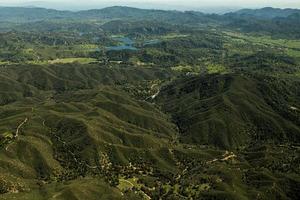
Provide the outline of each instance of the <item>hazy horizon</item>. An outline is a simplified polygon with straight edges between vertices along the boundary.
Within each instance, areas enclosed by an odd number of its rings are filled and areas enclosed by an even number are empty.
[[[207,12],[224,12],[233,10],[237,10],[243,8],[260,8],[265,7],[288,8],[300,8],[300,0],[289,0],[285,1],[273,0],[269,1],[263,0],[253,0],[249,1],[235,0],[236,1],[230,0],[189,0],[184,2],[177,0],[143,0],[139,1],[135,0],[114,0],[110,1],[106,0],[102,1],[91,0],[87,0],[83,3],[73,0],[44,0],[40,1],[24,0],[0,0],[0,6],[32,6],[50,8],[64,10],[82,10],[100,8],[111,6],[128,6],[140,8],[160,9],[175,10],[199,10]]]

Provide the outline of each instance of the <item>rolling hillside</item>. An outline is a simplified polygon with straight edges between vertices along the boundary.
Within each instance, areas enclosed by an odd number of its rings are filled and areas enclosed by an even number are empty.
[[[298,10],[265,8],[256,10],[244,10],[223,15],[209,15],[194,11],[185,12],[141,9],[117,6],[108,8],[74,12],[37,8],[0,8],[0,200],[26,199],[31,200],[80,200],[84,199],[161,200],[217,200],[221,199],[236,200],[289,200],[300,199],[300,50]]]
[[[77,187],[82,184],[87,185],[94,184],[108,192],[101,195],[105,198],[121,197],[120,192],[110,188],[94,176],[98,176],[114,185],[116,180],[115,173],[117,167],[133,163],[137,166],[149,163],[148,167],[154,167],[167,170],[173,170],[173,160],[167,161],[163,159],[165,151],[177,134],[176,127],[171,123],[166,115],[162,113],[149,103],[135,100],[127,94],[113,86],[115,81],[122,81],[122,77],[127,81],[138,82],[134,74],[123,71],[113,74],[114,70],[101,69],[76,67],[52,67],[52,69],[39,67],[8,69],[6,73],[8,79],[1,79],[8,85],[1,84],[1,121],[0,125],[1,135],[1,193],[8,193],[0,198],[19,197],[10,193],[19,192],[25,192],[25,197],[29,199],[41,199],[42,193],[35,189],[43,186],[51,195],[62,198],[82,198],[86,195],[89,199],[98,196],[93,187],[88,187],[91,197],[88,193],[82,194],[82,189]],[[135,71],[141,79],[152,77],[155,72]],[[69,186],[62,185],[52,189],[50,182],[71,181]],[[7,87],[15,88],[12,93],[7,93]],[[60,70],[76,70],[73,72],[64,73]],[[32,75],[41,79],[31,79]],[[78,74],[68,78],[70,74]],[[78,177],[87,177],[82,180]],[[100,70],[98,75],[96,69]],[[18,70],[23,70],[20,74]]]
[[[123,80],[137,86],[146,79],[151,80],[158,78],[167,79],[175,76],[166,70],[157,69],[109,68],[92,65],[71,65],[21,66],[2,68],[0,124],[1,140],[0,147],[1,163],[0,172],[1,194],[0,199],[12,199],[16,198],[31,199],[83,199],[142,199],[149,195],[155,199],[162,195],[174,199],[191,196],[205,198],[252,198],[259,193],[273,199],[266,191],[272,189],[272,183],[279,184],[284,182],[288,188],[279,187],[274,194],[286,198],[296,194],[294,189],[299,182],[297,158],[297,150],[293,151],[293,146],[300,140],[299,121],[299,82],[277,81],[269,77],[249,75],[208,75],[180,78],[170,82],[161,88],[159,95],[154,99],[155,104],[139,100],[129,91],[119,85]],[[282,153],[276,153],[275,143],[281,145]],[[122,188],[131,187],[135,185],[137,193]],[[266,176],[261,182],[256,176]],[[264,181],[268,181],[264,187],[260,186]],[[283,164],[288,162],[288,166],[283,169]],[[285,176],[280,172],[287,170]],[[230,174],[239,174],[235,178]],[[240,193],[231,193],[237,189]],[[183,188],[177,189],[178,183]],[[127,191],[124,197],[121,192]],[[10,93],[8,88],[14,88]],[[262,158],[256,160],[257,155]],[[164,112],[160,111],[158,104]],[[253,165],[258,167],[255,171]]]
[[[279,81],[265,77],[251,77],[235,75],[212,75],[203,77],[187,78],[183,79],[163,88],[156,100],[161,104],[164,110],[172,115],[175,123],[179,126],[181,134],[180,139],[184,142],[195,144],[214,145],[221,148],[237,148],[248,144],[255,141],[270,140],[278,142],[283,141],[299,141],[300,137],[299,120],[299,115],[298,110],[293,110],[292,107],[299,108],[299,82],[291,83],[287,81]]]
[[[284,9],[268,7],[264,7],[266,8],[258,9],[243,9],[236,12],[234,13],[241,16],[245,16],[254,17],[262,19],[266,19],[281,18],[287,17],[291,15],[298,14],[300,13],[300,10],[298,9]]]

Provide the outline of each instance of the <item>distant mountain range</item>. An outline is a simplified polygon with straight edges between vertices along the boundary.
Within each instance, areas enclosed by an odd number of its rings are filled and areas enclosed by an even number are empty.
[[[204,14],[200,12],[196,11],[175,11],[139,9],[130,7],[115,6],[101,9],[87,10],[79,11],[75,12],[69,11],[59,11],[54,9],[50,9],[31,7],[0,7],[0,21],[15,21],[19,22],[38,21],[52,19],[70,19],[74,18],[85,19],[106,19],[123,18],[140,19],[138,20],[147,19],[151,20],[154,19],[166,21],[170,21],[179,20],[179,22],[188,22],[208,20],[212,16],[209,14]],[[270,19],[278,17],[287,17],[293,14],[300,13],[300,9],[281,9],[273,8],[267,7],[269,8],[255,9],[244,9],[226,14],[227,15],[238,17],[242,16],[262,18]]]
[[[270,19],[280,17],[287,17],[294,14],[300,13],[300,10],[298,9],[283,9],[268,7],[264,7],[266,8],[258,9],[243,9],[236,12],[235,13],[235,14],[243,16],[251,16],[261,18],[265,18]]]
[[[64,21],[72,21],[76,20],[96,22],[97,21],[127,21],[135,22],[148,21],[157,22],[174,25],[181,25],[197,27],[226,27],[231,28],[245,32],[263,32],[281,37],[300,38],[300,9],[279,9],[275,8],[249,9],[244,9],[234,12],[223,14],[207,14],[197,11],[187,11],[144,9],[120,6],[114,6],[101,9],[86,10],[78,11],[61,11],[52,9],[29,7],[0,7],[0,23],[4,26],[0,26],[0,31],[14,30],[16,27],[7,28],[7,23],[13,24],[38,22],[53,21],[59,22]]]

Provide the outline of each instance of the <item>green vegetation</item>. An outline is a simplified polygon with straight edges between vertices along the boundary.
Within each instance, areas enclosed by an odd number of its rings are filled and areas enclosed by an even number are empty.
[[[218,73],[225,73],[227,71],[225,67],[221,65],[218,65],[210,64],[207,66],[207,70],[209,74]]]
[[[192,11],[187,12],[147,10],[124,7],[113,7],[97,10],[72,12],[51,10],[39,8],[0,8],[0,199],[164,199],[168,200],[199,199],[299,199],[300,177],[300,72],[299,11],[267,8],[259,10],[244,10],[223,15],[210,15]]]
[[[268,77],[258,76],[251,77],[232,75],[210,75],[202,77],[185,78],[177,81],[161,90],[160,94],[157,101],[162,103],[163,109],[172,114],[174,121],[178,126],[182,134],[180,141],[187,143],[201,144],[206,145],[210,144],[221,148],[228,149],[235,148],[257,142],[271,139],[278,142],[284,138],[287,141],[292,142],[300,138],[300,131],[298,126],[299,120],[296,113],[292,111],[290,105],[300,106],[296,95],[290,94],[288,100],[277,94],[287,90],[297,92],[300,82],[290,82],[286,80],[274,80]],[[243,115],[247,116],[244,119]]]
[[[62,63],[60,64],[72,63],[77,62],[81,64],[88,64],[92,62],[95,62],[96,60],[97,59],[89,58],[64,58],[62,59],[57,59],[52,61],[48,61],[48,63],[53,64]]]

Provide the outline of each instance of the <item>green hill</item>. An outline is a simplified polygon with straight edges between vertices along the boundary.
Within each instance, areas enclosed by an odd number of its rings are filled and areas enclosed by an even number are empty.
[[[174,11],[150,10],[116,6],[108,8],[74,12],[37,8],[0,8],[0,199],[57,199],[64,200],[101,199],[183,200],[198,199],[203,200],[234,199],[253,200],[300,199],[300,74],[299,23],[297,10],[285,10],[268,8],[257,10],[245,10],[223,15],[209,15],[194,11]]]
[[[218,147],[227,149],[240,147],[256,141],[269,140],[277,142],[284,141],[294,142],[300,140],[299,117],[298,110],[293,110],[293,108],[299,108],[299,81],[291,82],[288,80],[278,80],[266,77],[255,76],[225,75],[213,75],[181,79],[163,88],[156,100],[166,112],[171,114],[174,121],[180,128],[180,140],[187,143],[196,144],[214,145]]]
[[[19,65],[2,68],[0,123],[0,199],[145,199],[152,198],[181,199],[185,198],[220,199],[252,199],[259,194],[266,198],[297,198],[295,189],[299,183],[299,168],[297,143],[299,139],[299,81],[295,80],[276,79],[260,75],[217,75],[185,76],[164,84],[159,93],[152,103],[141,100],[141,92],[150,95],[150,91],[141,91],[153,86],[157,83],[173,79],[177,75],[165,69],[112,66],[108,67],[97,65],[67,64],[63,65]]]
[[[53,196],[63,199],[74,198],[95,198],[108,199],[121,197],[120,191],[112,188],[99,179],[99,177],[113,186],[118,185],[120,173],[119,168],[133,163],[140,170],[145,170],[143,166],[147,163],[146,169],[155,168],[171,171],[177,171],[173,166],[175,161],[171,159],[165,160],[165,153],[177,134],[176,127],[170,121],[168,117],[152,105],[146,102],[137,100],[118,88],[116,81],[136,84],[145,79],[152,79],[166,76],[169,72],[163,73],[155,69],[151,70],[110,69],[97,66],[66,66],[47,66],[9,67],[3,70],[3,83],[0,90],[2,103],[0,114],[1,118],[0,127],[1,136],[0,140],[1,174],[0,181],[2,198],[7,199],[21,197],[17,193],[21,192],[28,199],[47,199]],[[56,182],[67,182],[68,185],[63,184],[55,186],[50,184]],[[86,185],[87,191],[82,192],[81,184]],[[97,187],[100,187],[100,191],[95,193]],[[47,195],[43,196],[43,191],[47,191]],[[92,187],[87,186],[96,184]]]
[[[234,13],[243,16],[247,16],[260,18],[265,19],[270,19],[280,17],[287,17],[294,14],[300,13],[300,10],[298,9],[284,9],[268,7],[264,7],[266,8],[258,9],[243,9],[236,12]]]

